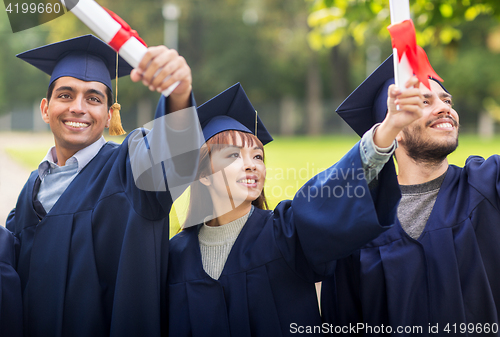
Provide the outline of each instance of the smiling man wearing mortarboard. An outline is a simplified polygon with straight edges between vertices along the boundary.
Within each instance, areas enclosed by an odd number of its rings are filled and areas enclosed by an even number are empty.
[[[500,309],[500,268],[500,250],[498,246],[500,239],[500,158],[497,154],[487,159],[477,156],[469,156],[463,168],[448,164],[447,156],[458,147],[459,117],[452,104],[452,96],[438,81],[430,80],[430,88],[420,85],[423,107],[422,116],[400,131],[397,136],[399,147],[395,153],[399,171],[398,179],[402,194],[396,225],[349,257],[338,262],[336,276],[323,284],[322,300],[324,316],[328,322],[341,326],[360,323],[373,327],[391,327],[396,335],[488,335],[497,335]],[[391,56],[347,98],[337,111],[358,134],[362,135],[376,123],[381,123],[377,131],[388,126],[400,112],[396,110],[394,87],[389,87],[394,81],[393,60]],[[372,336],[377,335],[375,330],[361,330],[359,335]],[[405,329],[397,333],[398,326]]]
[[[203,139],[196,127],[197,117],[191,90],[191,71],[185,60],[174,51],[162,46],[149,48],[138,68],[134,70],[120,57],[117,76],[130,74],[133,81],[141,81],[152,90],[163,91],[176,81],[181,82],[168,98],[161,96],[157,118],[174,118],[174,123],[156,123],[151,131],[143,129],[132,132],[121,145],[103,140],[103,131],[109,125],[114,112],[110,109],[113,102],[111,81],[116,75],[116,52],[91,34],[34,49],[17,56],[51,75],[47,97],[41,101],[42,119],[50,125],[55,143],[37,170],[32,173],[20,195],[16,207],[8,217],[7,226],[20,240],[17,268],[21,281],[24,311],[24,333],[29,336],[161,336],[161,315],[165,309],[165,291],[169,233],[168,218],[172,203],[179,193],[169,193],[168,184],[175,180],[175,185],[189,184],[196,170],[197,147]],[[179,139],[196,154],[174,158],[163,152],[173,152],[168,139]],[[147,172],[158,170],[160,175],[151,173],[151,188],[163,182],[163,188],[143,190],[135,182],[147,180]],[[151,163],[138,173],[133,170],[137,163]],[[155,152],[165,154],[160,158],[150,155]]]

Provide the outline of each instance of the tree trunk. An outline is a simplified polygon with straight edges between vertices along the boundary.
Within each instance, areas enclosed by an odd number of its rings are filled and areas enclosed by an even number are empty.
[[[307,111],[308,127],[307,131],[308,135],[320,135],[322,132],[323,119],[322,96],[322,89],[321,76],[318,61],[318,56],[316,53],[312,53],[310,59],[307,77]]]
[[[142,127],[153,120],[153,117],[152,104],[150,99],[142,99],[138,102],[137,109],[137,127]]]
[[[296,102],[293,96],[288,95],[281,99],[280,108],[280,134],[286,136],[291,136],[295,134],[296,124],[297,124],[296,117],[297,116],[296,109]]]
[[[494,135],[494,131],[495,121],[488,112],[483,112],[479,114],[478,127],[478,133],[480,138],[485,139],[492,139]]]
[[[35,101],[33,104],[33,131],[36,132],[41,132],[50,130],[50,129],[47,123],[45,123],[41,116],[40,103],[39,101]]]
[[[11,126],[12,122],[11,121],[12,114],[10,111],[9,113],[1,115],[0,116],[0,131],[10,131],[12,130]],[[41,119],[42,119],[40,115],[39,117]]]
[[[340,104],[345,99],[346,99],[351,92],[351,89],[349,77],[350,64],[347,53],[341,49],[341,45],[332,48],[330,55],[330,59],[332,66],[331,76],[333,95],[334,100]]]

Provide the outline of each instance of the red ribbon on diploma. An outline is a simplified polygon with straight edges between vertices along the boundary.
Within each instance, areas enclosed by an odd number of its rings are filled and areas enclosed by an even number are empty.
[[[108,43],[114,50],[118,52],[125,42],[129,40],[132,36],[133,37],[137,38],[143,45],[147,47],[147,44],[139,37],[138,32],[134,30],[120,17],[113,12],[103,7],[106,12],[117,22],[121,25],[120,29],[115,35],[112,40]]]
[[[406,20],[402,22],[388,26],[388,29],[392,38],[392,46],[397,49],[399,61],[400,62],[404,52],[414,73],[422,84],[424,84],[431,91],[429,80],[429,77],[436,79],[442,82],[442,80],[433,69],[423,48],[417,45],[416,40],[415,28],[412,20]]]

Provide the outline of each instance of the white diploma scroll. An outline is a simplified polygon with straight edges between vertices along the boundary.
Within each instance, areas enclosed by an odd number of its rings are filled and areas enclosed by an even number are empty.
[[[399,57],[397,49],[393,48],[394,71],[395,77],[395,83],[397,87],[399,87],[402,92],[406,89],[404,86],[407,81],[413,76],[413,71],[411,67],[405,53],[402,57],[400,62]],[[390,2],[391,24],[396,24],[410,19],[410,9],[409,0],[389,0]]]
[[[69,7],[72,7],[70,11],[76,16],[94,32],[98,36],[104,41],[109,44],[121,28],[121,25],[116,21],[97,3],[93,0],[61,0],[62,4],[68,7],[65,2],[72,3]],[[140,62],[147,51],[147,47],[142,44],[138,39],[132,36],[123,44],[119,50],[119,55],[129,63],[132,67],[137,68]],[[167,98],[172,92],[178,86],[180,82],[176,82],[161,93]]]

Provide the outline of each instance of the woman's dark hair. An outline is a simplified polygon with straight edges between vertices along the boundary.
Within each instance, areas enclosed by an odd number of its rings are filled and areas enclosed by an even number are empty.
[[[113,94],[110,88],[106,86],[106,92],[105,92],[107,99],[107,105],[108,111],[110,108],[113,104]],[[49,103],[57,80],[54,80],[50,85],[47,91],[47,93],[46,98]]]
[[[212,174],[211,164],[210,159],[211,153],[222,150],[228,145],[237,143],[238,137],[241,138],[242,146],[250,145],[259,147],[264,153],[264,149],[260,140],[254,135],[249,133],[233,130],[228,130],[219,133],[210,138],[200,150],[200,155],[199,166],[195,182],[191,185],[189,203],[186,220],[180,230],[194,224],[199,224],[203,222],[206,217],[212,215],[213,207],[212,201],[207,187],[200,182],[199,179]],[[260,209],[268,209],[268,206],[263,189],[259,197],[252,202],[252,205]]]

